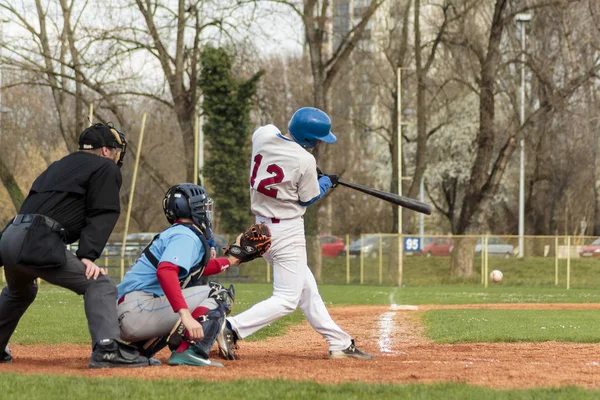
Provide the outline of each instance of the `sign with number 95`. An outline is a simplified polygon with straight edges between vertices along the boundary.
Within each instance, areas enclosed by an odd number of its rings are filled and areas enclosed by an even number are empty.
[[[404,250],[410,252],[416,251],[420,251],[421,247],[421,242],[420,238],[416,237],[408,237],[404,238]]]

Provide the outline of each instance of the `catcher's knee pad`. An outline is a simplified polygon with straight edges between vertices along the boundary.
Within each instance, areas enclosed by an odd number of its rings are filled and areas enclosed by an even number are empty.
[[[208,298],[214,298],[218,305],[223,308],[226,315],[230,315],[235,298],[235,289],[233,285],[231,285],[226,290],[224,286],[217,282],[209,282],[208,284],[212,290],[209,293]]]

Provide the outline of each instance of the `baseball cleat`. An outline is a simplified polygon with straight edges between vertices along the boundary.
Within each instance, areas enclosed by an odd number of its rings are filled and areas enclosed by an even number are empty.
[[[12,355],[8,346],[7,344],[4,351],[0,351],[0,363],[11,363],[13,360]]]
[[[238,338],[236,333],[231,329],[227,328],[227,321],[225,318],[220,331],[217,337],[217,341],[219,349],[219,353],[222,358],[228,360],[235,360],[236,358],[234,353],[234,349],[237,349],[237,345],[236,345]]]
[[[97,343],[91,356],[89,364],[89,368],[115,368],[130,367],[128,368],[154,366],[160,365],[160,361],[142,356],[139,353],[134,347],[108,338]]]
[[[341,350],[337,350],[329,351],[329,358],[332,359],[350,358],[367,359],[371,359],[375,356],[363,352],[356,347],[353,340],[348,348]]]
[[[183,365],[188,366],[211,367],[224,367],[223,364],[213,361],[207,358],[204,358],[198,354],[190,348],[182,352],[178,352],[174,351],[170,357],[169,356],[168,365],[172,366]]]

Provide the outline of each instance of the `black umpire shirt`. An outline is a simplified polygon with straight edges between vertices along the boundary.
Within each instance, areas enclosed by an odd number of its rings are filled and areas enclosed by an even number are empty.
[[[72,243],[79,240],[79,246],[76,254],[78,258],[86,258],[93,261],[99,258],[118,219],[120,212],[119,192],[122,181],[120,169],[113,160],[94,154],[78,151],[66,156],[50,165],[34,182],[31,189],[20,210],[19,214],[41,214],[49,217],[60,223],[66,231],[66,243]]]

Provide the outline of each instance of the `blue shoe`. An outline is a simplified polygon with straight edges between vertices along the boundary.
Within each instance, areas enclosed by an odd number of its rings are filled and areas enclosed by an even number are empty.
[[[168,365],[173,366],[181,365],[192,366],[201,366],[224,367],[224,365],[220,363],[211,360],[207,358],[204,358],[195,352],[191,349],[187,349],[186,351],[180,352],[173,351],[172,355],[170,356],[168,361]]]

